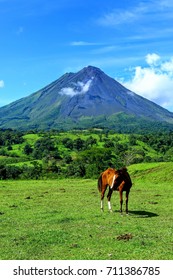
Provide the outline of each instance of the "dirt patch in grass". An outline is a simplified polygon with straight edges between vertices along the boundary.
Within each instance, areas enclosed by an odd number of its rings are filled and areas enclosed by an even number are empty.
[[[130,233],[126,233],[128,234],[122,234],[117,237],[117,240],[121,240],[128,241],[133,238],[132,234]]]

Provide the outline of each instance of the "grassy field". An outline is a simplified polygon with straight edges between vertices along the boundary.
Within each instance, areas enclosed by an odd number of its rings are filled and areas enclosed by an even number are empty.
[[[173,253],[173,217],[172,213],[173,197],[173,163],[153,163],[149,164],[137,164],[129,167],[129,172],[132,178],[133,184],[130,195],[129,202],[130,215],[119,215],[119,193],[113,193],[112,200],[113,213],[109,213],[107,209],[107,203],[105,198],[105,210],[102,214],[100,211],[100,196],[97,189],[97,180],[77,179],[14,181],[1,181],[0,184],[0,259],[4,260],[35,259],[47,260],[59,259],[63,260],[70,259],[86,260],[117,259],[127,260],[134,259],[152,259],[168,260],[172,259]]]

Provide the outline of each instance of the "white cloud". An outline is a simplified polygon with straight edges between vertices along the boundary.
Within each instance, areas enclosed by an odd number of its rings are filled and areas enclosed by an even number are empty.
[[[0,80],[0,88],[3,88],[4,86],[5,85],[3,80]]]
[[[85,94],[89,89],[91,85],[93,78],[89,80],[86,83],[78,81],[79,82],[75,83],[73,88],[71,87],[62,88],[60,92],[60,94],[63,94],[73,96],[79,94]]]
[[[72,96],[76,94],[74,89],[69,87],[65,87],[67,88],[62,88],[60,92],[60,94],[63,94]]]
[[[137,22],[145,16],[149,14],[151,14],[151,7],[153,7],[153,5],[148,3],[139,2],[136,6],[128,6],[128,9],[122,8],[124,9],[115,9],[110,12],[106,13],[96,21],[100,25],[109,27],[113,27],[124,24],[128,24]]]
[[[164,71],[168,72],[169,74],[169,76],[173,76],[173,57],[168,61],[166,62],[161,65],[161,70]]]
[[[104,14],[99,17],[96,21],[98,25],[109,28],[114,28],[118,29],[124,27],[125,29],[124,33],[126,34],[126,29],[130,28],[130,32],[136,37],[136,39],[140,38],[144,41],[144,38],[153,38],[160,37],[158,38],[171,37],[172,33],[170,22],[173,18],[173,1],[169,0],[161,0],[159,1],[155,0],[149,1],[132,1],[132,4],[129,0],[129,5],[125,5],[121,8],[113,9],[104,13]],[[160,29],[158,27],[161,21],[163,23]]]
[[[146,62],[150,65],[158,65],[159,59],[160,61],[160,56],[154,53],[150,54],[147,54],[146,57]]]
[[[69,44],[72,46],[89,46],[102,45],[101,43],[90,42],[82,41],[74,41]]]
[[[111,12],[107,14],[106,14],[101,18],[98,21],[99,24],[105,26],[115,26],[121,24],[127,23],[135,21],[135,20],[138,16],[138,14],[133,12],[134,11],[121,11],[115,10]]]
[[[146,57],[147,67],[138,66],[133,69],[133,76],[127,81],[121,82],[123,85],[132,91],[166,108],[171,111],[173,111],[173,58],[170,58],[169,61],[162,61],[160,57],[156,54],[148,54]]]

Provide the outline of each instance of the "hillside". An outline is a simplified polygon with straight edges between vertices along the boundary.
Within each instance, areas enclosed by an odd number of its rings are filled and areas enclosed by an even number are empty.
[[[138,129],[150,129],[156,125],[156,130],[160,127],[171,129],[173,128],[173,113],[170,112],[154,103],[132,92],[110,77],[98,68],[89,66],[76,73],[67,73],[52,83],[40,90],[26,97],[0,108],[0,128],[9,128],[26,130],[33,129],[63,129],[68,130],[74,128],[79,128],[81,129],[93,127],[110,128],[127,132]]]
[[[135,135],[119,134],[111,132],[99,130],[92,130],[64,132],[59,133],[55,132],[39,133],[23,133],[16,131],[6,130],[8,131],[0,131],[0,179],[39,179],[44,177],[49,178],[73,177],[96,178],[105,169],[111,166],[117,168],[124,166],[132,166],[135,164],[143,163],[144,165],[149,163],[152,164],[166,162],[173,162],[173,133],[165,134]],[[136,171],[131,173],[136,176]]]
[[[138,180],[139,181],[143,180],[143,182],[148,181],[152,182],[155,184],[159,184],[159,183],[172,181],[173,171],[173,162],[155,162],[151,163],[140,163],[131,165],[128,169],[131,175],[137,184]]]

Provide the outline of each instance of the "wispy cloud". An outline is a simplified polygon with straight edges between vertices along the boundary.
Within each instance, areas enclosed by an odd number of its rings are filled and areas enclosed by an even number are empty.
[[[69,44],[72,46],[90,46],[103,45],[102,43],[91,42],[81,41],[74,41]]]
[[[3,88],[5,85],[3,80],[0,80],[0,88]]]
[[[161,57],[157,54],[153,53],[151,54],[147,54],[145,58],[147,65],[146,67],[138,66],[132,69],[133,73],[131,79],[123,82],[123,79],[121,79],[121,83],[126,87],[132,91],[146,98],[155,102],[173,112],[173,90],[172,92],[173,86],[173,57],[166,61],[163,61]]]
[[[161,6],[159,7],[173,7],[173,2],[169,0],[160,0],[158,4]]]
[[[147,23],[156,21],[160,23],[163,19],[167,20],[171,18],[173,18],[172,9],[170,8],[173,8],[173,3],[169,3],[172,1],[164,0],[159,1],[154,0],[156,1],[137,2],[139,3],[135,6],[129,6],[128,9],[114,9],[108,13],[105,14],[96,21],[100,25],[110,27],[116,27],[120,25],[138,23],[136,22],[141,23],[141,22],[145,23],[145,18],[147,21]]]
[[[112,45],[108,45],[107,43],[92,42],[80,41],[75,41],[70,43],[71,46],[91,46],[96,47],[98,48],[94,48],[89,52],[92,54],[103,54],[111,52],[116,49],[117,49],[117,46]]]
[[[98,19],[98,24],[105,26],[115,26],[126,23],[127,22],[133,22],[137,17],[137,16],[134,12],[130,11],[125,11],[115,10],[109,13],[104,15],[102,18]]]
[[[128,10],[122,9],[115,9],[110,12],[106,14],[105,14],[97,20],[97,23],[103,26],[108,26],[112,27],[117,26],[123,24],[129,23],[133,23],[140,19],[141,17],[142,16],[147,13],[149,7],[143,4],[139,3],[137,6],[129,8]]]
[[[109,53],[115,50],[116,48],[117,50],[117,47],[112,45],[113,46],[109,45],[111,46],[107,46],[100,48],[95,49],[90,52],[93,54],[104,54]]]

